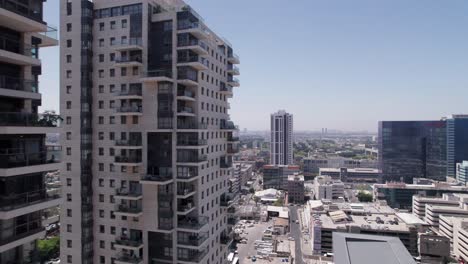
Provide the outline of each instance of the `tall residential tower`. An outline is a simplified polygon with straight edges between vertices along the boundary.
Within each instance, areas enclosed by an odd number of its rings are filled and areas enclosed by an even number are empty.
[[[288,165],[293,164],[293,115],[288,113],[283,110],[278,111],[278,112],[271,114],[271,133],[270,156],[270,164],[275,165]]]
[[[239,82],[234,76],[239,74],[239,59],[234,53],[230,43],[209,29],[199,15],[182,1],[172,0],[61,0],[61,113],[64,119],[62,142],[67,154],[64,158],[65,168],[61,176],[65,186],[63,191],[67,198],[61,210],[61,260],[65,263],[202,263],[219,264],[225,261],[228,246],[232,240],[232,232],[227,223],[227,208],[232,204],[227,196],[229,175],[232,170],[232,156],[239,149],[233,133],[237,128],[229,118],[229,98],[233,97],[233,87],[239,86]]]
[[[46,133],[58,133],[58,116],[51,114],[38,114],[38,108],[41,104],[41,96],[38,85],[39,75],[43,74],[39,57],[40,48],[59,45],[56,36],[56,29],[49,27],[43,19],[43,1],[25,0],[0,1],[0,263],[39,263],[36,247],[36,240],[44,237],[46,232],[42,221],[43,211],[58,205],[61,201],[59,193],[47,190],[45,180],[46,172],[60,170],[58,149],[47,148],[45,144],[46,138]],[[41,87],[41,89],[49,89],[52,87]]]

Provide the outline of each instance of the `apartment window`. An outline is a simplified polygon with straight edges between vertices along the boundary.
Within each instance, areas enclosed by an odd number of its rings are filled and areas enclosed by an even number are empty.
[[[99,54],[99,62],[104,62],[104,54]]]
[[[104,195],[103,194],[99,194],[99,202],[104,202]]]
[[[110,93],[114,93],[115,91],[115,85],[110,85],[109,87]]]
[[[72,263],[72,256],[71,255],[67,255],[67,261],[68,263]]]
[[[110,164],[109,167],[109,171],[111,172],[115,172],[115,168],[114,164]]]
[[[126,124],[126,116],[121,116],[121,124]]]
[[[99,72],[99,78],[103,78],[104,76],[104,70],[99,70],[98,74]]]
[[[127,37],[126,36],[122,36],[121,39],[121,44],[127,44]]]
[[[104,181],[101,177],[98,181],[99,187],[104,187]]]
[[[71,70],[67,70],[66,73],[66,78],[71,78],[72,72]]]
[[[105,24],[102,22],[99,24],[99,29],[100,31],[104,31]]]
[[[104,140],[104,132],[99,132],[98,135],[98,139],[100,140]]]
[[[110,148],[109,150],[109,154],[110,156],[114,156],[115,155],[115,151],[114,148]]]
[[[72,201],[72,196],[69,192],[67,195],[67,201],[70,202]]]
[[[66,134],[66,138],[67,140],[71,140],[71,132],[67,132]]]
[[[100,93],[104,93],[104,86],[103,85],[99,85],[98,88],[98,92]]]
[[[110,27],[111,29],[115,29],[116,27],[116,22],[115,21],[111,21],[110,23]]]
[[[104,39],[99,39],[99,47],[104,47]]]
[[[109,58],[110,56],[110,60],[111,62],[115,61],[115,53],[110,53]]]
[[[66,61],[67,63],[71,63],[72,61],[72,56],[70,55],[66,55]]]
[[[100,225],[99,227],[100,233],[105,233],[105,226],[104,225]]]
[[[109,103],[109,108],[111,108],[111,109],[115,108],[115,101],[113,100],[112,99]]]
[[[104,214],[104,210],[99,210],[99,217],[103,218],[105,213]]]
[[[113,37],[111,38],[110,39],[110,45],[113,46],[116,44],[116,41],[114,37]]]
[[[122,28],[127,28],[127,20],[125,19],[124,18],[121,22]]]
[[[71,155],[71,147],[67,147],[66,150],[67,155]]]
[[[100,156],[103,156],[104,154],[104,148],[99,148],[98,150],[100,151],[98,151]]]
[[[111,179],[109,183],[110,187],[113,188],[115,187],[115,180]]]
[[[66,180],[68,188],[69,187],[73,186],[72,185],[72,181],[71,178],[67,178]]]
[[[66,93],[69,94],[71,93],[71,86],[66,86]]]
[[[67,209],[67,215],[68,217],[72,217],[72,210],[71,209]]]
[[[109,135],[109,139],[111,140],[115,140],[115,133],[114,132],[110,132]]]
[[[104,124],[104,117],[100,116],[98,118],[98,124]]]
[[[134,76],[139,74],[139,72],[138,67],[133,67],[132,70],[132,72]]]
[[[73,40],[69,39],[67,41],[67,48],[71,48],[72,46],[72,41]]]
[[[71,109],[71,104],[72,102],[71,101],[67,101],[66,104],[66,109]]]
[[[132,124],[138,124],[138,120],[139,120],[138,116],[133,116],[132,119]]]
[[[115,124],[115,117],[113,116],[112,115],[109,119],[109,123],[111,124]]]
[[[98,168],[99,166],[99,171],[104,171],[104,164],[103,163],[99,163]]]
[[[66,124],[70,125],[71,123],[71,117],[66,117]]]
[[[70,23],[68,23],[66,24],[67,32],[70,32],[72,29],[72,24]]]
[[[115,77],[115,69],[110,69],[109,71],[110,77]]]
[[[71,224],[67,224],[67,229],[66,227],[67,231],[68,232],[72,232],[72,225]]]
[[[100,248],[103,249],[105,248],[105,241],[101,240],[100,241]],[[103,258],[103,256],[100,257]],[[105,262],[100,262],[103,263]]]
[[[125,68],[121,68],[121,76],[126,76],[127,74],[127,69]]]

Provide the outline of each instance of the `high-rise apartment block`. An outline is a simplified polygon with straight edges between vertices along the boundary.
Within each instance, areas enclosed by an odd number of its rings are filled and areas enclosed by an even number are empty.
[[[61,211],[61,260],[65,263],[223,263],[233,234],[227,224],[227,208],[230,204],[226,197],[233,156],[237,150],[237,140],[233,135],[237,127],[228,119],[229,100],[233,95],[233,87],[239,86],[239,82],[234,76],[239,74],[239,59],[234,53],[230,43],[209,29],[201,17],[181,0],[166,0],[108,1],[102,0],[61,0],[61,113],[64,119],[62,142],[68,153],[64,157],[65,168],[62,174],[62,181],[67,183],[63,191],[67,198]]]
[[[276,113],[271,114],[271,132],[270,155],[270,164],[275,165],[289,165],[293,164],[293,115],[288,113],[283,110],[281,110]]]
[[[446,176],[446,161],[447,151],[446,136],[447,134],[445,121],[381,121],[378,130],[379,135],[378,140],[379,150],[378,154],[379,160],[379,168],[381,171],[381,181],[403,181],[407,183],[411,183],[413,178],[425,178],[437,180],[445,180]]]
[[[57,30],[49,27],[43,19],[43,1],[21,0],[0,1],[0,162],[0,263],[39,263],[36,240],[44,237],[46,233],[43,223],[44,211],[60,204],[61,200],[59,193],[48,191],[45,178],[45,174],[50,171],[60,170],[59,154],[60,148],[49,148],[45,145],[46,141],[46,133],[57,133],[59,117],[51,113],[39,114],[38,109],[41,104],[41,96],[38,85],[39,75],[43,74],[39,57],[40,53],[40,48],[59,45],[56,36]]]

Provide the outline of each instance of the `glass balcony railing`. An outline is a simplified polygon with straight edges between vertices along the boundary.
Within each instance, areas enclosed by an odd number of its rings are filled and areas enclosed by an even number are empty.
[[[202,49],[207,50],[208,48],[208,47],[204,42],[197,39],[179,39],[177,45],[178,43],[178,47],[196,46],[200,46]]]
[[[138,147],[142,146],[142,140],[135,139],[131,139],[129,140],[116,140],[115,142],[115,146],[126,147]]]
[[[31,113],[9,112],[0,112],[0,126],[20,126],[43,127],[58,127],[62,119],[59,115],[51,114],[39,114]]]
[[[228,142],[235,142],[239,141],[239,137],[231,136],[230,135],[227,139]]]
[[[3,8],[20,15],[31,19],[41,23],[45,23],[42,20],[42,4],[40,5],[36,5],[30,4],[28,9],[28,1],[20,0],[21,1],[0,0],[0,8]]]
[[[141,190],[132,189],[132,190],[125,188],[120,188],[116,190],[116,196],[120,196],[135,197],[141,196],[142,194]]]
[[[228,54],[228,59],[233,59],[238,61],[239,60],[240,60],[239,56],[233,53],[229,53],[231,54]]]
[[[28,80],[20,78],[12,77],[10,76],[0,75],[0,88],[13,90],[29,92],[37,93],[38,91],[38,82],[33,80]]]
[[[178,173],[177,174],[177,178],[180,179],[190,179],[199,176],[198,169],[197,167],[179,167]]]
[[[134,255],[130,255],[129,253],[121,253],[115,256],[115,258],[116,261],[123,263],[137,264],[142,263],[143,259]]]
[[[122,236],[118,237],[117,238],[115,241],[115,244],[124,246],[133,247],[138,247],[142,245],[142,242],[143,244],[141,237],[140,239],[136,238],[130,238]]]
[[[178,120],[177,123],[177,128],[180,129],[207,129],[207,124],[205,123],[198,122],[194,121]]]
[[[221,122],[220,127],[220,129],[234,130],[238,129],[237,128],[232,121],[224,121],[226,122]]]
[[[115,162],[118,163],[141,163],[142,161],[142,157],[140,156],[115,156]]]
[[[116,113],[142,113],[142,106],[126,106],[122,107],[117,107],[116,109]]]
[[[40,218],[36,220],[31,220],[25,223],[20,224],[16,224],[11,227],[5,227],[0,229],[0,246],[2,246],[29,236],[36,234],[45,230],[45,229],[42,225],[42,219]]]
[[[185,185],[181,187],[178,187],[177,190],[177,195],[181,195],[182,196],[186,195],[195,191],[195,187],[192,185]]]
[[[200,154],[196,154],[182,155],[178,154],[180,155],[177,155],[177,162],[188,162],[190,163],[195,162],[193,163],[203,162],[207,161],[207,155]]]
[[[203,232],[201,233],[187,233],[189,234],[183,233],[178,233],[178,244],[184,245],[195,246],[199,246],[203,244],[209,237],[209,233],[207,232]]]
[[[220,91],[222,92],[226,92],[231,93],[233,92],[233,88],[229,86],[223,86],[225,87],[220,87]]]
[[[177,141],[177,145],[180,146],[203,146],[207,145],[207,140],[205,139],[178,139]]]
[[[59,199],[60,197],[60,190],[58,187],[57,190],[44,189],[27,192],[26,193],[16,194],[0,195],[0,211],[9,211],[39,203],[46,202],[50,200]]]
[[[134,37],[127,40],[128,39],[123,39],[120,43],[115,45],[119,47],[132,46],[142,46],[142,38],[138,37]]]
[[[142,90],[140,89],[129,89],[131,90],[127,90],[116,92],[115,95],[118,96],[142,96]]]
[[[207,59],[197,55],[195,56],[186,56],[178,57],[178,63],[190,63],[197,62],[202,64],[208,67],[209,64]]]
[[[179,21],[178,22],[178,30],[195,29],[199,29],[205,31],[205,30],[202,23],[198,22],[193,22],[185,20],[181,20]]]
[[[142,179],[146,181],[165,182],[173,179],[173,175],[171,171],[167,170],[161,170],[158,172],[149,173],[146,175],[144,175]]]
[[[137,214],[142,212],[142,208],[140,206],[134,207],[129,206],[124,204],[117,205],[116,212],[125,213],[133,214]]]
[[[121,57],[115,58],[115,62],[118,63],[128,63],[135,62],[142,63],[142,59],[141,56],[133,56],[129,57]]]
[[[27,44],[8,38],[0,36],[0,50],[3,50],[23,55],[25,56],[37,58],[37,48]]]
[[[44,150],[35,152],[25,152],[24,149],[0,149],[0,168],[3,169],[22,167],[40,165],[48,164],[53,163],[60,163],[61,146],[55,147],[46,147]]]
[[[195,98],[195,93],[191,91],[187,90],[180,90],[177,92],[177,96],[182,96],[186,97]]]
[[[172,78],[172,70],[168,69],[162,69],[158,70],[151,70],[144,72],[143,76],[149,78],[159,77],[163,77]]]
[[[177,108],[177,112],[180,113],[190,114],[194,114],[194,111],[192,107],[180,106]]]
[[[204,257],[208,254],[209,250],[207,246],[205,249],[199,250],[195,250],[191,249],[184,251],[186,250],[178,250],[178,260],[182,261],[191,262],[197,263],[202,261]]]
[[[40,34],[53,39],[58,40],[58,36],[57,31],[58,33],[57,27],[53,26],[47,25],[47,31],[43,32],[40,32]]]
[[[186,216],[188,217],[184,217],[178,220],[177,226],[180,228],[198,230],[207,225],[208,221],[208,217],[203,216],[197,217],[192,217]]]

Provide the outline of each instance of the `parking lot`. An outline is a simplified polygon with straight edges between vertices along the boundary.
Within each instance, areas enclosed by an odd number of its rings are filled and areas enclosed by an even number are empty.
[[[262,236],[263,232],[267,227],[273,225],[271,220],[268,222],[258,222],[257,224],[253,224],[253,227],[248,227],[249,225],[247,224],[241,236],[247,240],[247,244],[237,243],[238,251],[238,255],[240,263],[248,263],[253,262],[247,257],[256,255],[256,250],[254,246],[255,240],[260,240]]]

